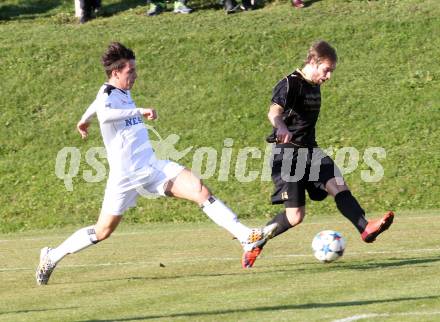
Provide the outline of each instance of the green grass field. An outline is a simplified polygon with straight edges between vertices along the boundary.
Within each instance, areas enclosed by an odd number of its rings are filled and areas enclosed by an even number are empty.
[[[191,0],[196,12],[186,16],[167,13],[154,18],[146,18],[144,1],[103,0],[103,16],[83,26],[73,20],[73,0],[4,0],[0,2],[0,62],[2,69],[0,96],[0,321],[318,321],[440,321],[439,244],[440,170],[440,65],[437,58],[440,45],[440,2],[436,0],[311,0],[303,10],[293,10],[286,0],[270,1],[260,10],[229,16],[214,8],[214,0]],[[355,147],[361,154],[358,168],[345,176],[355,196],[372,218],[391,208],[398,214],[392,228],[372,245],[363,244],[354,230],[338,213],[332,200],[308,203],[305,223],[269,243],[253,270],[240,269],[241,248],[223,231],[213,224],[193,204],[167,199],[153,200],[140,199],[137,208],[127,213],[121,226],[111,239],[62,261],[47,287],[37,287],[33,277],[41,246],[55,246],[80,227],[94,223],[100,208],[106,180],[88,183],[83,176],[93,168],[84,160],[89,148],[103,146],[96,121],[86,142],[81,141],[74,127],[105,79],[98,59],[110,41],[119,40],[136,51],[139,77],[131,94],[139,107],[154,106],[161,117],[152,125],[164,138],[174,133],[181,137],[176,146],[180,151],[192,146],[193,150],[179,162],[192,168],[195,149],[208,146],[218,151],[217,164],[226,138],[233,139],[231,170],[224,181],[219,180],[219,168],[204,182],[247,223],[261,225],[279,209],[268,204],[273,185],[267,181],[240,182],[234,175],[238,151],[246,146],[265,151],[264,139],[271,129],[266,116],[272,88],[279,79],[302,64],[308,46],[316,39],[326,39],[338,49],[339,63],[331,81],[322,88],[323,105],[316,133],[321,147]],[[316,262],[309,248],[314,235],[322,229],[338,229],[349,242],[343,259],[330,265]],[[57,153],[65,147],[76,147],[81,154],[80,165],[69,192],[55,173]],[[384,178],[372,184],[361,180],[361,170],[369,170],[362,158],[367,147],[382,147],[387,153],[383,160]],[[261,159],[249,161],[249,170],[262,169]]]
[[[252,270],[242,270],[239,261],[241,253],[240,246],[226,233],[213,224],[174,224],[124,225],[107,241],[64,259],[55,271],[48,286],[40,287],[35,285],[34,272],[40,247],[57,244],[73,231],[69,228],[57,231],[39,231],[0,235],[0,253],[2,260],[0,298],[0,321],[270,321],[440,321],[439,246],[440,242],[438,212],[399,212],[393,226],[373,244],[364,244],[349,223],[338,215],[309,218],[301,225],[269,243]],[[328,264],[319,263],[312,255],[310,245],[313,235],[323,229],[335,229],[343,233],[347,241],[346,253],[339,261]]]

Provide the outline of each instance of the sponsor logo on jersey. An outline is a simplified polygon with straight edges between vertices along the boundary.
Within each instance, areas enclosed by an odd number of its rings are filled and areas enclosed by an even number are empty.
[[[125,119],[125,126],[128,127],[138,124],[142,124],[143,122],[141,117],[135,117],[133,118]]]

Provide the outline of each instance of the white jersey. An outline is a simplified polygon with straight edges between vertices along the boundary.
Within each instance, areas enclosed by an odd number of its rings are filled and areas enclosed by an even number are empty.
[[[142,115],[131,98],[129,91],[125,91],[108,84],[104,84],[100,89],[95,100],[89,107],[80,120],[88,122],[97,114],[99,122],[102,136],[106,150],[110,171],[106,189],[123,192],[136,188],[148,182],[154,171],[153,165],[156,161],[155,155],[150,142],[148,132],[143,122]]]

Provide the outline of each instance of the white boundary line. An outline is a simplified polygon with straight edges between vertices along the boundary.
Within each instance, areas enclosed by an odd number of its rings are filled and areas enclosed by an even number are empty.
[[[415,311],[413,312],[409,311],[411,312],[397,313],[377,313],[361,314],[341,319],[334,320],[331,322],[349,322],[356,321],[369,318],[390,317],[393,316],[413,316],[434,315],[440,315],[440,311],[428,312],[419,312]]]
[[[125,262],[89,263],[91,264],[80,264],[60,265],[61,267],[66,268],[98,267],[127,266],[157,266],[161,262],[169,264],[192,263],[197,263],[207,261],[238,261],[239,257],[207,257],[197,257],[190,259],[176,259],[158,258],[155,260],[147,261]],[[377,251],[355,252],[349,254],[349,256],[353,256],[365,254],[386,254],[409,253],[439,252],[440,248],[425,248],[423,249],[401,250],[385,251]],[[264,259],[286,258],[307,257],[313,257],[313,254],[290,254],[284,255],[263,256]],[[36,268],[22,267],[13,267],[9,268],[0,268],[0,273],[5,272],[22,271],[33,270]],[[411,261],[412,260],[417,261],[417,258],[408,258],[407,260]]]

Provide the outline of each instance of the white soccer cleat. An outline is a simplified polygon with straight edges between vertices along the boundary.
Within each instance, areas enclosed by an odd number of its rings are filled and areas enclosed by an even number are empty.
[[[262,228],[256,228],[252,229],[246,240],[241,242],[244,250],[246,252],[253,250],[255,248],[260,246],[264,244],[272,237],[274,232],[277,227],[277,223],[273,223],[271,224],[266,226]]]
[[[56,263],[53,263],[50,259],[48,255],[51,249],[52,248],[46,247],[45,247],[41,249],[40,256],[40,261],[38,266],[36,270],[36,281],[38,285],[46,285],[52,273],[56,266]]]

